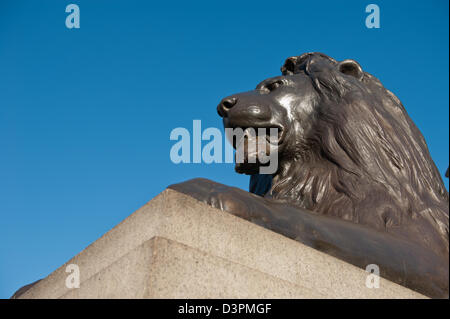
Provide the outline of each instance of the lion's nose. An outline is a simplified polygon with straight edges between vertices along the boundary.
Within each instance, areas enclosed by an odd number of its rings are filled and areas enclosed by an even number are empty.
[[[233,97],[227,97],[229,98],[224,98],[220,103],[217,108],[218,114],[222,117],[226,117],[229,110],[230,109],[237,103],[237,98]]]

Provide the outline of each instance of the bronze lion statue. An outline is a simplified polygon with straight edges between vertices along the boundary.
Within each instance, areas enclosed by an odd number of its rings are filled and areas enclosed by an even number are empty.
[[[364,71],[355,60],[337,61],[322,53],[308,53],[288,58],[281,69],[282,75],[264,80],[254,90],[225,97],[216,108],[226,128],[278,128],[278,170],[273,175],[259,175],[255,169],[260,163],[236,164],[237,172],[250,175],[250,193],[203,179],[197,179],[170,186],[209,204],[251,221],[360,267],[375,263],[379,266],[381,276],[431,297],[447,298],[449,286],[449,197],[439,173],[429,153],[425,140],[397,97],[383,86],[378,79]]]

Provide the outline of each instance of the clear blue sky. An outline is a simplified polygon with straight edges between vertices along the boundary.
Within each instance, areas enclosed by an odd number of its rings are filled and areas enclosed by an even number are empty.
[[[192,120],[200,118],[204,127],[222,127],[215,107],[223,96],[254,88],[258,82],[269,76],[279,75],[279,68],[286,57],[309,51],[320,51],[340,60],[352,57],[398,96],[424,135],[437,167],[443,173],[449,164],[449,60],[448,1],[241,1],[120,1],[82,0],[10,1],[0,1],[0,297],[7,298],[18,288],[50,273],[163,190],[167,185],[196,177],[206,177],[225,184],[247,188],[248,177],[235,174],[232,164],[197,164],[175,165],[170,161],[169,152],[174,142],[169,140],[170,131],[177,126],[192,128]],[[365,28],[365,6],[371,3],[379,4],[381,12],[381,29]],[[78,4],[81,11],[81,28],[69,30],[65,26],[65,7],[70,3]]]

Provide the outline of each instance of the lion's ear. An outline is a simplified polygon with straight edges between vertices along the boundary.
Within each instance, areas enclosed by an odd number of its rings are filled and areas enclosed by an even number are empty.
[[[358,79],[358,80],[362,80],[363,76],[364,76],[364,72],[358,62],[355,61],[350,59],[349,59],[339,62],[337,66],[339,71],[344,74],[352,76]]]
[[[295,69],[297,60],[297,57],[293,56],[295,57],[291,57],[287,58],[284,64],[281,69],[282,74],[285,75],[291,75],[295,73]]]

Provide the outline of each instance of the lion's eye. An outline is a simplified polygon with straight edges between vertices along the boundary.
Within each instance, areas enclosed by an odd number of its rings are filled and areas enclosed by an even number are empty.
[[[280,80],[276,81],[275,81],[267,85],[266,88],[270,91],[272,91],[276,89],[282,85],[284,83]]]

